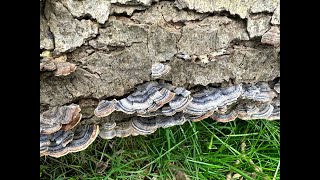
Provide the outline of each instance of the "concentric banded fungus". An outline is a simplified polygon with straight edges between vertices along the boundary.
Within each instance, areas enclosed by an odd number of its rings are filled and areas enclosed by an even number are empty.
[[[40,133],[45,134],[50,134],[55,132],[62,128],[66,130],[73,128],[76,124],[77,125],[81,118],[82,117],[80,113],[81,110],[79,106],[80,105],[72,104],[71,105],[59,107],[55,107],[51,109],[40,114]]]
[[[94,114],[98,117],[104,117],[110,115],[115,109],[115,103],[117,103],[117,101],[115,100],[112,101],[102,100],[98,105],[96,109],[94,110]]]
[[[50,141],[55,141],[56,146],[57,145],[61,145],[60,144],[64,147],[73,140],[74,134],[72,131],[68,131],[60,130],[59,131],[53,134],[52,135],[50,139],[52,140]]]
[[[186,107],[185,112],[194,115],[203,115],[208,112],[216,110],[217,108],[221,108],[232,103],[236,101],[238,97],[242,94],[242,85],[240,84],[235,86],[227,88],[224,88],[220,90],[216,88],[209,88],[199,92],[192,95],[193,99],[190,104]]]
[[[104,139],[112,139],[112,138],[116,137],[116,132],[114,128],[115,128],[117,124],[116,123],[114,120],[110,120],[106,122],[101,126],[101,127],[100,131],[99,136]]]
[[[62,125],[57,123],[53,123],[52,125],[50,124],[45,124],[40,122],[40,133],[46,134],[50,134],[55,132],[61,129]]]
[[[66,148],[67,144],[71,142],[73,138],[74,135],[72,131],[66,131],[60,130],[50,135],[41,135],[40,133],[40,138],[45,139],[49,141],[49,143],[45,151],[42,151],[41,149],[41,139],[40,141],[40,156],[45,155],[49,155],[55,157],[55,156],[59,157],[67,154],[68,153],[68,149]]]
[[[48,150],[50,143],[49,135],[46,135],[40,134],[40,154],[42,154]]]
[[[199,115],[191,115],[187,114],[186,117],[186,119],[190,120],[194,122],[197,122],[207,118],[211,116],[214,112],[214,110],[210,110],[212,111],[209,111],[203,114]]]
[[[258,83],[255,85],[245,85],[243,94],[243,98],[247,99],[251,99],[255,101],[268,102],[270,102],[273,98],[277,96],[277,94],[271,89],[267,83]]]
[[[132,114],[136,113],[140,114],[144,114],[155,111],[170,101],[174,98],[175,94],[167,89],[161,88],[157,82],[150,82],[143,85],[139,86],[135,92],[131,94],[126,98],[124,98],[118,101],[117,100],[109,101],[104,100],[100,102],[94,112],[96,116],[100,117],[104,117],[110,115],[114,110],[123,112],[127,114]]]
[[[175,115],[171,116],[157,116],[156,119],[157,126],[158,128],[163,127],[161,128],[166,128],[178,125],[182,125],[186,122],[186,118],[185,118],[183,113],[176,113]]]
[[[190,96],[191,92],[182,87],[178,87],[173,90],[176,94],[181,95],[184,97],[186,97]]]
[[[275,107],[271,104],[249,104],[243,103],[245,104],[240,104],[235,108],[231,108],[225,113],[219,113],[215,112],[211,117],[213,119],[219,122],[229,122],[234,120],[237,118],[239,118],[243,120],[249,120],[260,119],[273,120],[280,119],[280,107]]]
[[[116,103],[116,109],[128,114],[132,114],[136,112],[143,113],[145,113],[148,108],[154,103],[152,97],[153,97],[160,93],[158,90],[160,89],[158,83],[154,82],[150,82],[145,84],[138,87],[137,90],[126,98],[122,99]]]
[[[211,118],[219,122],[229,122],[235,120],[238,116],[237,110],[235,109],[232,109],[228,110],[228,111],[224,113],[220,113],[214,112],[216,113],[212,114]]]
[[[76,152],[81,151],[85,149],[95,140],[99,133],[99,126],[97,125],[89,125],[85,124],[77,128],[75,131],[73,140],[68,144],[68,148],[69,152]]]
[[[70,130],[69,131],[65,131],[61,130],[51,135],[40,135],[40,156],[44,155],[48,156],[57,157],[55,158],[60,157],[65,155],[71,152],[76,152],[81,151],[85,149],[94,141],[97,136],[99,132],[99,126],[97,125],[89,125],[85,124],[76,128],[74,132]],[[50,139],[49,143],[51,144],[47,145],[48,143],[47,139]]]
[[[132,120],[130,120],[128,121],[122,122],[117,124],[117,126],[115,128],[116,133],[116,137],[126,137],[130,136],[133,132],[134,130],[132,126]]]
[[[145,117],[141,117],[137,116],[132,118],[128,121],[118,122],[115,127],[115,123],[111,122],[107,122],[102,125],[101,130],[99,134],[100,137],[104,139],[111,139],[115,137],[127,137],[131,135],[133,136],[140,135],[146,135],[154,133],[159,127],[165,128],[173,126],[185,124],[186,120],[183,114],[184,113],[176,113],[175,115],[171,116],[167,116]]]
[[[146,117],[148,118],[138,117],[139,116],[132,118],[132,126],[137,133],[137,134],[141,135],[145,135],[153,133],[157,130],[157,126],[156,119],[154,118]]]
[[[151,111],[144,114],[137,114],[138,116],[145,117],[158,116],[162,115],[167,116],[171,116],[175,114],[176,112],[175,110],[171,108],[168,104],[165,105],[155,111]]]
[[[250,104],[250,105],[245,104],[245,105],[239,107],[238,110],[238,117],[243,120],[261,119],[268,119],[268,117],[272,114],[274,107],[270,104],[266,104],[254,105]]]
[[[177,112],[183,111],[189,104],[192,100],[193,98],[191,96],[187,96],[185,97],[181,95],[177,95],[169,102],[169,106],[172,107],[170,108]]]
[[[154,78],[158,78],[167,74],[170,72],[171,68],[170,66],[162,64],[163,63],[156,63],[152,64],[152,75],[150,75]]]
[[[74,127],[78,125],[82,117],[82,113],[81,115],[80,113],[74,117],[68,124],[63,124],[61,128],[61,129],[66,131],[67,130],[73,129]]]
[[[124,113],[128,114],[132,114],[136,112],[134,108],[133,107],[133,103],[129,101],[129,100],[125,98],[126,99],[122,99],[118,101],[117,102],[115,105],[115,110],[124,112]]]
[[[160,107],[169,102],[175,97],[175,93],[174,93],[169,90],[165,88],[162,88],[157,95],[156,92],[154,96],[151,96],[151,98],[156,104],[160,106]]]
[[[115,99],[111,101],[104,100],[99,103],[94,112],[97,117],[107,117],[102,124],[99,136],[104,139],[111,139],[115,137],[124,137],[142,135],[147,135],[153,133],[160,127],[165,128],[183,124],[187,121],[191,121],[196,122],[210,117],[220,122],[230,122],[238,117],[243,120],[254,119],[267,119],[271,120],[278,119],[280,115],[280,96],[266,83],[258,83],[254,85],[246,85],[240,84],[232,86],[220,88],[207,87],[205,88],[197,87],[194,94],[182,87],[177,87],[167,83],[160,81],[160,83],[154,82],[149,82],[137,87],[137,90],[125,98],[118,101]],[[48,141],[45,137],[41,137],[41,141],[40,150],[43,155],[50,154],[54,156],[60,156],[69,152],[81,150],[83,146],[70,146],[75,144],[76,135],[71,139],[60,140],[65,136],[61,136],[62,130],[72,129],[71,128],[62,128],[68,126],[63,124],[61,130],[53,135],[49,135],[51,139],[56,143],[48,145]],[[69,122],[70,127],[73,121],[65,120],[66,117],[70,117],[72,113],[66,110],[63,116],[55,109],[50,111],[53,117],[57,116],[56,119],[64,119],[65,122]],[[47,122],[40,128],[45,129],[53,128],[58,129],[53,122],[51,126],[48,122],[60,121],[60,125],[63,120],[54,120],[47,118],[41,122]],[[62,147],[78,147],[67,151]],[[81,115],[77,110],[78,115],[72,119],[81,119]],[[115,116],[109,116],[114,110],[121,111],[114,114]],[[128,114],[128,117],[121,119],[124,114]],[[85,136],[77,133],[79,137]],[[80,145],[86,143],[76,143]]]

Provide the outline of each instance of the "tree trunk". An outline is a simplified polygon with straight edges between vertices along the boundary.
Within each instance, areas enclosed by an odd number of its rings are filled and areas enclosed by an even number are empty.
[[[142,87],[151,82],[164,83],[175,86],[170,90],[178,95],[174,88],[181,87],[191,92],[191,96],[195,93],[202,92],[206,89],[231,87],[241,84],[243,88],[255,85],[258,87],[265,82],[271,89],[269,95],[270,101],[263,101],[264,104],[274,104],[280,97],[279,83],[280,75],[280,5],[279,0],[247,0],[243,1],[223,0],[203,0],[199,1],[183,0],[168,1],[148,0],[40,0],[40,32],[40,50],[41,54],[40,63],[40,113],[47,111],[55,107],[60,107],[72,104],[78,104],[81,109],[82,118],[81,123],[88,123],[101,124],[113,118],[117,121],[124,121],[137,116],[138,112],[132,114],[121,111],[111,113],[108,120],[94,115],[94,111],[100,101],[126,98],[135,91],[137,87]],[[243,95],[235,101],[226,105],[227,109],[233,105],[246,100],[247,104],[256,104],[258,100],[253,97]],[[151,71],[159,67],[159,72]],[[270,96],[271,90],[275,95]],[[276,106],[280,107],[279,102]]]

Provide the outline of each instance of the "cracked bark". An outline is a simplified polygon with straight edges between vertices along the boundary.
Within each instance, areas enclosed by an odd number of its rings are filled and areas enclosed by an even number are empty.
[[[97,105],[98,100],[108,98],[121,97],[133,91],[136,86],[145,82],[151,81],[151,65],[155,62],[164,62],[172,67],[170,73],[160,78],[175,85],[192,87],[199,86],[207,86],[219,83],[253,83],[261,81],[271,81],[280,77],[280,67],[279,38],[280,24],[279,1],[275,0],[268,2],[256,0],[238,1],[211,1],[207,0],[197,4],[190,0],[161,1],[143,0],[113,0],[103,3],[99,1],[83,1],[81,5],[75,6],[76,2],[65,0],[47,0],[40,3],[42,10],[40,16],[40,51],[49,50],[54,52],[56,56],[67,54],[67,61],[77,64],[78,68],[71,74],[67,76],[56,77],[50,72],[40,72],[40,111],[56,106],[79,102],[81,106],[90,108]],[[177,58],[177,53],[184,53],[193,56],[206,56],[220,49],[227,49],[229,53],[205,64]],[[92,118],[93,111],[83,109],[86,113],[85,118]],[[88,100],[96,103],[84,103]],[[90,15],[89,20],[84,17]]]

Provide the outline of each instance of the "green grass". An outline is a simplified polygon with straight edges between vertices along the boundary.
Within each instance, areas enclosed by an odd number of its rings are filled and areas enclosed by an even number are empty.
[[[200,122],[194,123],[187,123],[182,126],[178,126],[170,128],[157,130],[154,134],[147,136],[140,136],[124,138],[116,138],[112,140],[104,140],[98,137],[95,142],[82,152],[72,153],[60,158],[44,157],[40,157],[40,179],[64,179],[68,180],[83,179],[175,179],[177,173],[181,172],[186,175],[191,179],[226,179],[226,176],[231,173],[231,176],[236,173],[247,179],[280,179],[280,121],[274,121],[258,120],[246,121],[238,120],[227,123],[220,123],[207,119]]]

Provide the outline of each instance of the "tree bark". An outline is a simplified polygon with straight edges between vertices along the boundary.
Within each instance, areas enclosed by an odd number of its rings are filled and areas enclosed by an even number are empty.
[[[73,103],[80,105],[82,116],[82,121],[99,123],[100,119],[94,116],[94,110],[100,101],[125,98],[141,85],[152,81],[168,83],[177,87],[182,87],[192,92],[210,87],[223,87],[241,84],[254,84],[265,82],[273,88],[280,78],[280,5],[279,0],[198,0],[175,0],[170,1],[148,0],[40,0],[40,50],[41,54],[40,63],[40,113],[55,107],[59,107]],[[152,65],[161,63],[170,69],[167,74],[156,78],[152,77]],[[127,117],[125,113],[114,112],[115,117],[119,119]],[[279,100],[280,89],[277,96]]]

